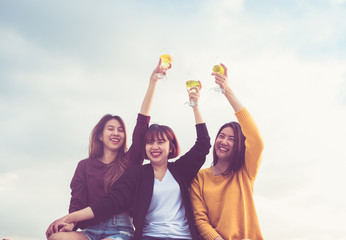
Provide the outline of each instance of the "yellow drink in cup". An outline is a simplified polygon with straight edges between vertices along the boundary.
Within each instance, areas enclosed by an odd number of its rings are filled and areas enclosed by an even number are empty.
[[[192,87],[196,87],[200,88],[200,86],[199,81],[193,80],[189,80],[187,81],[186,82],[186,87],[187,89],[191,89]]]
[[[212,70],[214,70],[212,71],[221,75],[225,74],[224,73],[224,67],[223,69],[222,65],[214,65]],[[211,91],[211,93],[216,94],[223,94],[226,92],[223,89],[222,90],[218,84],[217,86],[210,89]]]
[[[195,92],[197,91],[194,89],[191,90],[191,88],[195,87],[199,87],[197,88],[200,89],[200,82],[196,80],[187,80],[186,82],[186,86],[187,90]],[[191,98],[190,101],[185,103],[187,105],[191,107],[197,106],[195,105],[198,103],[194,102]]]
[[[219,73],[221,75],[225,74],[224,73],[224,68],[220,65],[214,65],[213,68],[213,72]]]
[[[167,70],[171,63],[172,63],[172,59],[171,55],[168,54],[164,54],[160,56],[161,60],[161,67],[166,70]]]

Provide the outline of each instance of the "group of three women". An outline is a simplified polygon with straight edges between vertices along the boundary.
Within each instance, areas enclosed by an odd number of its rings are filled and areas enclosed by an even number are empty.
[[[221,240],[246,239],[259,240],[263,239],[260,229],[253,198],[253,187],[262,156],[263,142],[254,120],[247,110],[237,99],[229,85],[226,66],[222,65],[225,70],[224,74],[212,73],[217,84],[224,90],[224,94],[234,110],[238,122],[230,122],[222,126],[217,134],[213,148],[213,162],[212,167],[200,170],[211,147],[208,131],[199,109],[198,102],[200,89],[196,88],[189,92],[189,98],[198,103],[192,107],[195,119],[197,137],[194,146],[186,153],[173,162],[167,162],[179,156],[180,148],[174,132],[168,126],[153,124],[149,127],[150,111],[156,85],[165,73],[160,67],[160,61],[151,76],[148,88],[141,107],[133,133],[131,147],[127,150],[125,124],[119,116],[105,115],[93,129],[90,140],[89,158],[79,162],[71,183],[71,198],[69,214],[55,221],[47,228],[46,235],[48,240],[68,240],[135,239],[151,240],[168,239],[192,239]],[[142,165],[144,159],[148,159],[151,163]]]

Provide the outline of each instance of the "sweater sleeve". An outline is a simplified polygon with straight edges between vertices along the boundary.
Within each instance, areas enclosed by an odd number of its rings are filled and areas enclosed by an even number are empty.
[[[71,213],[82,209],[88,206],[88,194],[85,171],[86,172],[85,168],[86,166],[84,161],[80,161],[78,164],[73,177],[70,184],[71,192],[71,196],[69,208],[69,213]],[[77,223],[74,227],[74,230],[78,229],[80,224],[81,223]]]
[[[175,163],[179,169],[179,171],[182,171],[186,182],[190,185],[193,179],[197,174],[199,170],[205,162],[207,154],[208,154],[211,146],[209,134],[205,123],[201,123],[196,125],[197,139],[193,147],[186,153],[178,159]]]
[[[203,194],[202,192],[203,180],[200,176],[200,174],[198,174],[196,178],[193,181],[191,185],[190,192],[190,196],[193,208],[193,211],[195,218],[197,228],[201,236],[206,240],[213,240],[218,236],[220,236],[217,231],[213,228],[209,221],[208,214],[208,210],[204,200]]]
[[[235,113],[236,116],[242,129],[243,133],[246,138],[245,143],[246,148],[245,153],[245,166],[251,180],[255,179],[262,160],[262,154],[264,146],[263,140],[261,136],[257,126],[253,118],[246,108],[242,108],[241,110]]]
[[[137,119],[136,125],[133,132],[132,137],[132,143],[129,149],[126,154],[128,156],[126,156],[129,162],[129,168],[140,165],[142,165],[142,164],[144,160],[144,149],[145,143],[144,139],[146,131],[147,131],[150,120],[150,116],[146,116],[142,114],[139,113]]]
[[[134,192],[136,181],[137,171],[139,167],[126,171],[113,185],[107,195],[97,202],[90,205],[91,208],[95,216],[100,218],[105,219],[115,214],[118,214],[122,212],[129,211],[133,201],[134,196]]]
[[[73,177],[70,184],[71,192],[71,196],[69,208],[69,213],[76,212],[74,211],[80,210],[88,206],[87,199],[87,189],[85,171],[85,167],[86,167],[83,161],[82,161],[78,163],[78,164]]]

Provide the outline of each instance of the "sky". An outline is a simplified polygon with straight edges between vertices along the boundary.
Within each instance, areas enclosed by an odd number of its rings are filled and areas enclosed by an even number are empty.
[[[172,51],[173,66],[168,72],[168,77],[158,83],[151,111],[151,122],[170,126],[176,133],[183,152],[188,150],[195,141],[194,120],[192,110],[184,104],[188,99],[184,84],[187,79],[199,79],[202,83],[200,108],[213,142],[218,129],[223,123],[236,120],[234,112],[224,96],[211,95],[209,89],[215,86],[211,73],[212,65],[221,62],[227,66],[231,88],[256,121],[264,140],[263,160],[255,183],[254,198],[261,229],[265,239],[300,240],[345,240],[346,197],[344,173],[346,167],[345,128],[346,116],[346,0],[262,0],[204,0],[178,1],[102,0],[48,1],[0,0],[0,239],[21,240],[34,240],[45,239],[45,231],[51,222],[67,213],[70,196],[69,184],[78,162],[87,157],[90,131],[106,112],[123,117],[130,138],[150,76],[162,52]],[[210,153],[203,168],[210,166],[213,157]]]

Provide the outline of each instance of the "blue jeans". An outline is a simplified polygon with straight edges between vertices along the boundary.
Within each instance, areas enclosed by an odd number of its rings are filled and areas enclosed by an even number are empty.
[[[142,239],[140,240],[190,240],[188,239],[182,239],[168,238],[161,238],[146,236],[142,236]]]
[[[133,237],[134,229],[133,225],[132,220],[129,216],[120,214],[122,215],[115,215],[112,217],[104,221],[97,225],[91,226],[87,228],[82,230],[82,233],[86,235],[90,240],[99,240],[104,238],[108,238],[116,240],[129,240]]]

